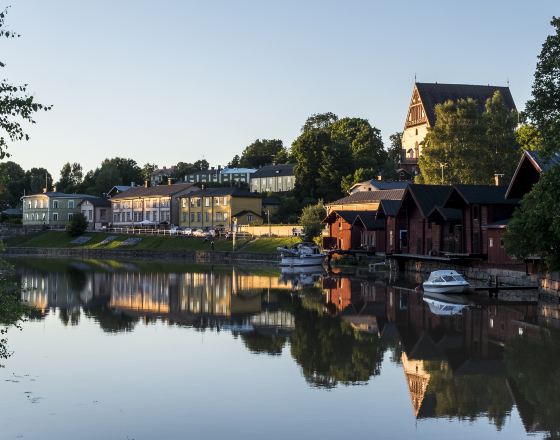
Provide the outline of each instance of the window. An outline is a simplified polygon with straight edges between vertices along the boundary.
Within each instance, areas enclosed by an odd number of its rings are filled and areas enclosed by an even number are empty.
[[[393,246],[394,237],[393,236],[393,232],[391,229],[389,236],[389,242],[390,246]]]
[[[479,216],[479,206],[477,205],[473,205],[472,211],[473,215],[473,220],[478,220]]]
[[[227,206],[228,204],[228,197],[224,197],[223,200],[223,206]]]
[[[210,213],[206,212],[205,219],[207,222],[210,221]]]
[[[210,198],[206,197],[205,200],[205,206],[208,207],[210,206]]]
[[[489,238],[489,245],[488,243],[489,248],[493,247],[493,238]]]
[[[38,200],[34,200],[34,208],[37,208],[38,206]]]
[[[407,247],[408,245],[408,231],[406,230],[401,230],[400,229],[399,234],[401,245],[403,247]]]
[[[54,200],[53,203],[53,207],[54,209],[58,209],[59,205],[59,204],[58,200]]]
[[[253,215],[249,214],[247,216],[247,220],[249,223],[253,221]]]
[[[186,208],[187,207],[188,199],[184,198],[180,200],[182,200],[181,206],[182,205],[183,208]]]
[[[228,219],[228,214],[227,213],[223,213],[223,219],[224,221]]]
[[[107,209],[104,208],[100,209],[100,215],[101,219],[107,218],[106,217],[106,210]]]
[[[28,209],[31,209],[32,207],[32,202],[30,201],[28,201]]]
[[[201,222],[202,220],[202,215],[199,211],[197,214],[197,222]]]
[[[74,209],[75,205],[75,201],[73,200],[69,200],[68,203],[68,209]]]
[[[183,222],[187,222],[187,213],[185,212],[182,213],[182,218]]]
[[[53,221],[58,221],[59,219],[58,213],[53,213]]]
[[[215,206],[220,206],[220,197],[216,197],[214,198],[215,204]]]
[[[195,218],[194,213],[191,213],[190,216],[190,221],[193,222],[195,221]]]
[[[148,211],[146,213],[146,219],[149,221],[151,221],[151,213],[152,212]]]
[[[71,220],[73,218],[74,214],[75,213],[68,213],[68,220]]]
[[[113,222],[118,222],[118,216],[115,212],[115,214],[113,214]]]
[[[502,237],[500,240],[500,248],[504,248],[504,241]]]

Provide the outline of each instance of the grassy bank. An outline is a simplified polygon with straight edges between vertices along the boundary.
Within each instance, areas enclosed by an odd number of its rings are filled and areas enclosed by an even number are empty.
[[[87,243],[81,244],[71,243],[75,238],[69,236],[66,232],[56,231],[47,231],[28,237],[18,237],[7,240],[6,245],[10,247],[55,248],[98,249],[165,250],[171,251],[176,250],[211,250],[210,241],[206,241],[202,238],[177,236],[179,237],[113,234],[100,232],[88,233],[83,235],[91,238]],[[261,253],[274,253],[279,246],[290,246],[300,240],[296,238],[258,238],[251,241],[244,239],[236,241],[236,248],[244,252]],[[216,239],[214,250],[219,251],[232,251],[232,240]],[[131,245],[123,244],[129,238],[142,238],[138,243]],[[104,242],[108,237],[115,237],[111,242]]]

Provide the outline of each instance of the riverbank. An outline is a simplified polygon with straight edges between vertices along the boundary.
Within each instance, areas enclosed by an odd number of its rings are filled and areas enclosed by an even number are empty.
[[[234,252],[232,240],[220,239],[214,239],[214,248],[212,249],[212,241],[201,238],[179,236],[175,237],[163,236],[112,234],[100,232],[87,233],[76,239],[61,231],[45,231],[31,236],[17,237],[7,240],[3,254],[9,256],[67,257],[72,258],[126,258],[183,259],[195,262],[238,262],[243,261],[266,262],[277,262],[276,248],[280,246],[290,246],[298,241],[298,238],[262,238],[237,240]]]

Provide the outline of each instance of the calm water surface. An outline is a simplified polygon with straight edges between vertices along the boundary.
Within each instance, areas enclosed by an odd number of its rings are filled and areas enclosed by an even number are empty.
[[[458,306],[414,292],[415,280],[376,278],[364,274],[282,278],[276,269],[221,266],[188,266],[172,263],[96,261],[15,260],[17,274],[23,283],[22,298],[39,309],[33,318],[7,334],[9,348],[13,353],[0,371],[0,439],[207,439],[230,438],[254,439],[317,438],[435,439],[558,438],[560,434],[560,349],[558,306],[520,295],[493,300],[476,297],[460,298]]]

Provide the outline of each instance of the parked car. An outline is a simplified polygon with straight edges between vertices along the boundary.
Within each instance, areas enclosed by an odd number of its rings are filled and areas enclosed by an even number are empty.
[[[186,228],[182,231],[184,235],[188,236],[192,236],[193,234],[193,229],[191,228]]]
[[[192,236],[197,237],[204,237],[206,232],[201,229],[197,229],[192,232]]]
[[[169,234],[172,235],[177,235],[181,233],[182,232],[180,228],[176,226],[174,226],[169,229]]]

